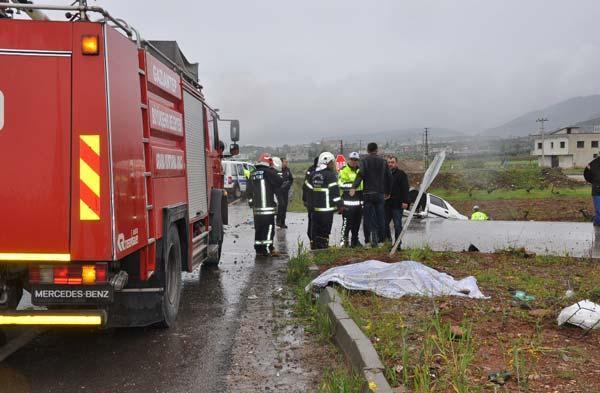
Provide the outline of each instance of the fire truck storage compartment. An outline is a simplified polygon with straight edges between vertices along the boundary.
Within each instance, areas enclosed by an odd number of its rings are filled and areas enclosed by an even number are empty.
[[[2,72],[0,79],[0,93],[3,97],[0,109],[0,116],[3,120],[0,125],[0,195],[0,253],[34,253],[69,254],[69,230],[71,191],[71,55],[69,51],[49,51],[43,54],[33,50],[0,50],[0,68]],[[0,48],[7,48],[7,40],[0,39]]]
[[[143,128],[142,116],[138,52],[136,45],[113,28],[106,28],[107,60],[108,70],[107,74],[109,98],[109,122],[111,142],[112,161],[111,165],[114,195],[114,210],[116,259],[120,259],[146,245],[148,236],[147,231],[146,199],[144,171]]]
[[[187,155],[188,191],[188,196],[189,200],[188,211],[190,220],[198,216],[202,217],[206,215],[208,211],[208,196],[206,166],[205,135],[204,130],[204,122],[203,103],[191,94],[184,90],[184,105]]]

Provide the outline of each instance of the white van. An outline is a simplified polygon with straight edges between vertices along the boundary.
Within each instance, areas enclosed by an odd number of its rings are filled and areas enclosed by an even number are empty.
[[[246,191],[247,180],[244,174],[244,169],[254,170],[254,167],[251,163],[239,161],[222,161],[222,171],[224,178],[224,187],[231,196],[236,199],[241,197]]]

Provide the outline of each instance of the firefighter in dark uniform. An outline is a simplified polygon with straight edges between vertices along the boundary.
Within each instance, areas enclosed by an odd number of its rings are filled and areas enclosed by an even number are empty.
[[[363,214],[362,203],[362,182],[356,189],[356,194],[350,197],[349,191],[352,187],[357,175],[358,171],[360,156],[358,152],[351,152],[349,156],[349,160],[345,166],[341,169],[338,175],[338,183],[342,192],[343,210],[342,239],[341,246],[361,247],[358,236]],[[348,239],[351,233],[351,240]]]
[[[315,157],[313,165],[308,168],[306,172],[302,189],[302,199],[303,203],[307,210],[308,219],[307,234],[311,244],[311,249],[312,247],[312,210],[310,206],[309,199],[310,195],[309,180],[312,175],[317,168],[318,162],[319,157]]]
[[[312,240],[311,249],[324,249],[329,247],[329,237],[332,227],[334,214],[342,207],[341,200],[335,167],[335,159],[332,153],[324,152],[319,157],[318,165],[316,169],[310,177],[307,186],[310,191],[309,205],[312,210],[311,228],[312,232],[311,236]]]
[[[275,201],[275,194],[283,182],[283,179],[278,175],[272,166],[273,162],[271,156],[267,153],[263,153],[260,157],[254,171],[251,173],[247,188],[247,198],[249,204],[253,209],[255,232],[255,241],[254,245],[257,255],[264,256],[271,256],[274,252],[273,240],[275,227],[275,217],[277,210],[277,205]]]

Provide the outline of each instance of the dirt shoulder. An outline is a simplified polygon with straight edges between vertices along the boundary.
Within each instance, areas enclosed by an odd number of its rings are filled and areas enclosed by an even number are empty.
[[[435,253],[428,250],[408,250],[391,259],[385,252],[361,251],[354,254],[343,250],[334,250],[316,261],[322,270],[337,265],[373,258],[386,261],[415,260],[460,279],[470,275],[475,276],[483,293],[491,297],[488,301],[448,297],[432,299],[420,297],[406,297],[395,300],[381,298],[370,293],[345,292],[345,305],[357,323],[374,344],[386,368],[386,376],[393,385],[405,384],[416,391],[465,392],[469,391],[512,392],[520,391],[537,392],[600,392],[600,370],[595,365],[600,364],[600,330],[583,335],[583,330],[573,327],[557,327],[556,317],[562,308],[585,298],[600,303],[600,263],[582,259],[530,256],[519,250],[508,253],[489,254],[473,253]],[[536,298],[532,301],[524,302],[516,301],[511,293],[513,289],[522,290]],[[510,376],[502,385],[488,381],[490,374],[509,372]],[[565,298],[565,291],[570,287],[576,292],[572,298]]]
[[[230,372],[227,378],[228,392],[312,392],[316,391],[325,366],[333,361],[328,351],[319,344],[314,336],[305,332],[303,327],[292,315],[293,300],[285,281],[285,270],[287,258],[257,260],[255,269],[248,288],[242,299],[245,304],[232,352]]]

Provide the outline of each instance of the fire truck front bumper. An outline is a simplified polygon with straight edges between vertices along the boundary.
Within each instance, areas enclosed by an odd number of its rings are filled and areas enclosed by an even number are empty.
[[[105,325],[107,320],[106,312],[102,310],[75,310],[65,311],[49,310],[37,311],[21,310],[23,311],[0,312],[0,326],[58,326],[95,326],[100,327]]]

